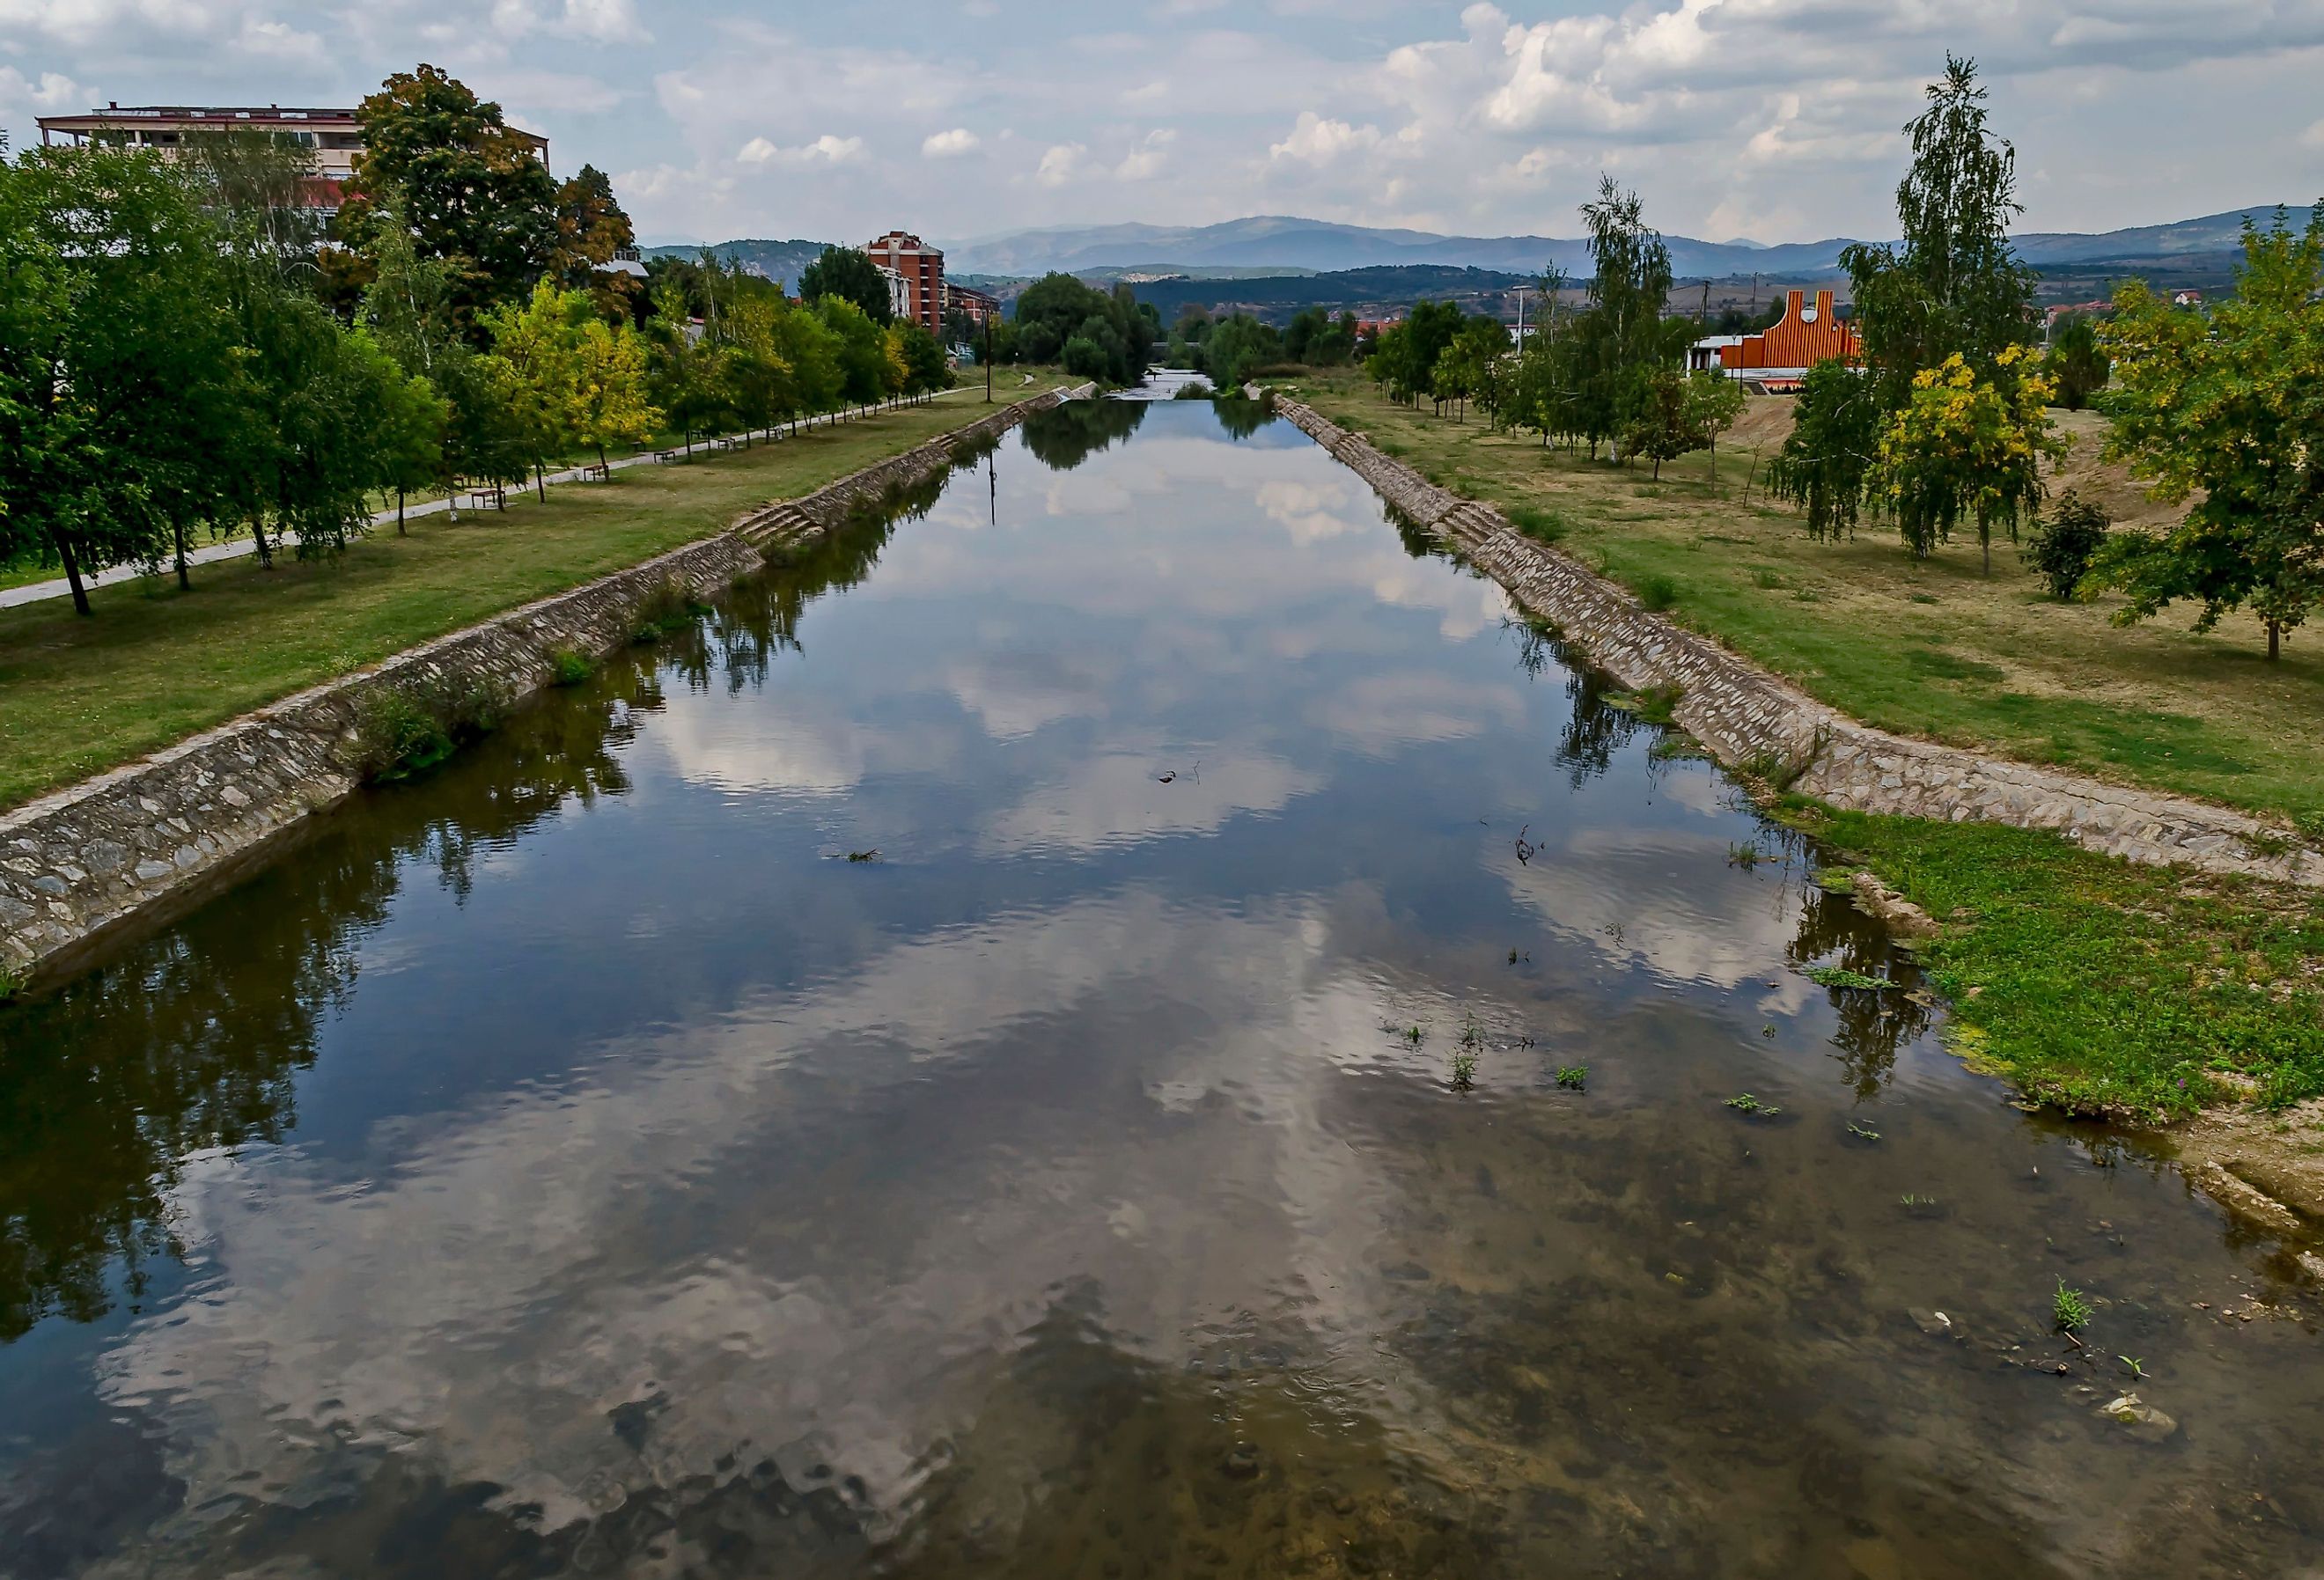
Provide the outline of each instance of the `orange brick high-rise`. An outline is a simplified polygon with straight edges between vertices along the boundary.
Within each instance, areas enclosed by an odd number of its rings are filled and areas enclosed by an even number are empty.
[[[944,280],[944,256],[941,251],[923,243],[918,236],[893,230],[868,244],[864,249],[873,263],[895,270],[905,281],[908,302],[908,317],[941,340],[945,299]]]

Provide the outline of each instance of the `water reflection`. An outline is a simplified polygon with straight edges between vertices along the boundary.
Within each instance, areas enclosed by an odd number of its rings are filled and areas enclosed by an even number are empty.
[[[2311,1321],[2278,1290],[2251,1324],[2209,1314],[2268,1252],[2226,1237],[2163,1169],[2103,1164],[2088,1132],[2024,1119],[1934,1046],[1914,966],[1699,762],[1668,759],[1544,637],[1506,632],[1485,584],[1388,527],[1330,459],[1277,425],[1237,439],[1206,402],[1060,414],[899,509],[813,546],[667,647],[638,650],[421,785],[355,803],[278,865],[0,1025],[9,1346],[0,1348],[0,1566],[28,1574],[1354,1575],[2282,1573],[2313,1550],[2324,1511],[2302,1452],[2324,1391]],[[2095,1292],[2106,1347],[2141,1355],[2184,1433],[2153,1450],[2095,1417],[2117,1380],[2047,1330],[2058,1278]],[[1817,985],[1824,963],[1897,983],[1879,991]],[[1476,1091],[1449,1089],[1460,1049],[1478,1058]]]

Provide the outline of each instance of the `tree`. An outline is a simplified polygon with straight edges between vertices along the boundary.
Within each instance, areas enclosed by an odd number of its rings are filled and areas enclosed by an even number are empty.
[[[2046,377],[2028,370],[2023,346],[2004,346],[1989,373],[1979,373],[1959,353],[1915,377],[1909,403],[1889,420],[1868,481],[1878,506],[1895,520],[1914,558],[1926,558],[1964,516],[1975,522],[1988,573],[1992,526],[2004,522],[2013,531],[2041,503],[2040,460],[2062,453],[2062,446],[2051,438],[2043,409],[2052,393]]]
[[[1836,541],[1843,535],[1852,538],[1880,439],[1882,415],[1871,383],[1861,373],[1833,358],[1809,369],[1796,401],[1794,428],[1768,467],[1768,489],[1806,509],[1808,531],[1814,540]]]
[[[578,292],[563,291],[543,278],[522,306],[510,302],[490,311],[480,320],[495,356],[507,365],[515,381],[514,411],[540,497],[545,502],[545,468],[548,458],[577,435],[574,427],[578,405],[577,352],[586,325],[595,321],[589,299]]]
[[[1217,391],[1240,391],[1257,368],[1281,357],[1284,349],[1276,330],[1249,315],[1238,313],[1212,327],[1204,346],[1206,374]]]
[[[850,403],[860,405],[876,404],[892,392],[897,371],[889,359],[886,339],[880,326],[852,301],[835,295],[825,295],[816,301],[814,310],[834,337],[841,379],[840,394]]]
[[[1469,318],[1441,351],[1431,372],[1431,395],[1440,405],[1447,400],[1462,402],[1461,417],[1464,421],[1466,402],[1487,392],[1495,365],[1507,350],[1509,337],[1504,325],[1488,314]]]
[[[1697,405],[1691,390],[1689,375],[1674,366],[1651,368],[1638,380],[1622,439],[1631,456],[1649,458],[1654,464],[1653,476],[1658,482],[1661,464],[1702,447],[1706,439],[1695,422]]]
[[[1987,373],[2004,348],[2030,345],[2034,336],[2029,310],[2037,273],[2016,260],[2006,232],[2022,208],[2015,199],[2015,147],[1989,133],[1986,90],[1977,83],[1975,63],[1948,55],[1944,78],[1926,89],[1928,108],[1906,126],[1914,162],[1896,190],[1901,245],[1850,245],[1840,255],[1852,282],[1856,325],[1884,410],[1900,411],[1912,399],[1915,375],[1958,352],[1978,375]]]
[[[405,504],[407,491],[425,488],[443,476],[446,441],[453,421],[452,404],[425,377],[410,374],[383,380],[382,402],[375,420],[375,448],[380,484],[396,491],[398,536],[406,535]]]
[[[1069,371],[1123,385],[1143,378],[1159,328],[1140,308],[1127,286],[1108,295],[1067,274],[1053,273],[1021,291],[1014,306],[1014,340],[1010,351],[1015,360],[1038,363],[1061,359],[1070,340],[1079,339],[1087,343],[1074,351],[1078,365],[1069,365]]]
[[[649,400],[648,358],[644,340],[628,322],[594,319],[585,323],[567,351],[567,428],[576,439],[595,448],[601,466],[607,462],[606,445],[613,443],[643,443],[653,432],[662,418]]]
[[[11,553],[27,550],[63,565],[78,614],[90,614],[83,576],[123,562],[155,565],[167,547],[182,552],[189,529],[224,514],[232,476],[217,451],[231,452],[248,420],[218,231],[189,172],[134,151],[35,149],[0,171],[0,531]]]
[[[902,322],[890,329],[905,367],[904,393],[914,394],[925,394],[948,388],[952,383],[951,365],[943,346],[919,325]]]
[[[2104,388],[2111,374],[2111,363],[2100,343],[2096,325],[2087,317],[2073,314],[2058,324],[2046,361],[2047,372],[2056,390],[2058,403],[2070,411],[2082,411],[2091,394]]]
[[[1686,385],[1689,424],[1700,434],[1711,453],[1711,482],[1717,482],[1716,446],[1720,436],[1734,426],[1742,414],[1748,398],[1740,382],[1711,370],[1699,370],[1688,375]]]
[[[365,150],[357,159],[337,224],[338,235],[367,258],[376,258],[391,206],[399,208],[420,255],[450,263],[453,298],[463,319],[526,292],[555,256],[558,240],[556,185],[527,137],[507,126],[498,104],[480,100],[466,86],[434,66],[423,64],[413,73],[395,73],[360,104]]]
[[[827,296],[851,302],[875,324],[885,327],[894,317],[890,290],[886,278],[867,254],[859,249],[826,246],[818,258],[803,271],[798,283],[800,297],[811,306]]]
[[[610,178],[592,165],[585,164],[579,172],[558,186],[556,198],[557,245],[549,267],[551,275],[563,288],[588,292],[603,317],[633,321],[643,286],[636,275],[606,269],[622,250],[635,247],[632,224],[613,193]]]
[[[2237,291],[2208,319],[2178,312],[2136,281],[2121,288],[2102,344],[2112,355],[2116,386],[2106,403],[2114,420],[2105,454],[2128,463],[2158,500],[2175,504],[2201,494],[2178,526],[2161,535],[2115,533],[2093,570],[2096,578],[2128,595],[2121,623],[2147,619],[2177,600],[2200,603],[2196,630],[2209,631],[2227,610],[2247,605],[2265,624],[2268,659],[2279,659],[2282,637],[2324,600],[2324,205],[2319,205],[2301,235],[2292,232],[2282,210],[2264,233],[2246,218]]]
[[[1641,199],[1635,191],[1625,191],[1602,174],[1598,197],[1582,207],[1593,265],[1588,305],[1575,327],[1581,428],[1594,451],[1600,439],[1618,436],[1631,426],[1644,402],[1660,400],[1663,392],[1649,388],[1655,374],[1676,362],[1691,327],[1681,321],[1666,328],[1662,312],[1673,283],[1673,266],[1663,236],[1644,222]]]

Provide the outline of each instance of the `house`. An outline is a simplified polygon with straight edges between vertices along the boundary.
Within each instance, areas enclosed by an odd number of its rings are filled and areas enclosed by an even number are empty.
[[[1818,290],[1811,305],[1803,290],[1788,291],[1784,316],[1764,334],[1707,337],[1690,351],[1690,365],[1709,369],[1713,356],[1720,372],[1766,392],[1796,389],[1809,370],[1821,362],[1836,359],[1852,364],[1861,356],[1858,336],[1836,308],[1831,290]]]
[[[888,289],[890,316],[894,320],[909,321],[912,316],[910,306],[910,290],[904,274],[896,269],[875,263],[874,266]]]
[[[2200,308],[2204,305],[2205,300],[2202,291],[2192,289],[2184,289],[2173,292],[2171,299],[2172,306],[2181,308]]]
[[[870,243],[862,249],[873,263],[899,275],[905,287],[905,304],[896,316],[918,324],[940,339],[945,300],[944,254],[911,234],[894,229]]]
[[[364,146],[358,110],[345,107],[121,106],[116,102],[86,114],[36,117],[43,145],[104,146],[152,149],[171,158],[192,137],[207,134],[256,132],[284,136],[313,152],[316,174],[306,183],[305,200],[327,222],[337,216],[344,187]],[[549,140],[536,134],[515,131],[547,167]]]

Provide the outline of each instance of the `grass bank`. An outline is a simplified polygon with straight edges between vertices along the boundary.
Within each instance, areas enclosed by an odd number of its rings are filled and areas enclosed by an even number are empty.
[[[1304,377],[1280,386],[1451,490],[1497,505],[1522,526],[1667,606],[1667,616],[1712,636],[1854,717],[1889,730],[2243,807],[2324,833],[2324,632],[2305,633],[2271,666],[2257,623],[2232,616],[2209,637],[2187,631],[2190,610],[2128,630],[2107,622],[2116,604],[2057,605],[2006,541],[1996,543],[1988,573],[1971,538],[1915,563],[1891,530],[1868,527],[1851,542],[1809,541],[1799,514],[1764,497],[1764,466],[1791,426],[1791,400],[1757,396],[1716,459],[1700,453],[1664,466],[1663,479],[1540,445],[1537,437],[1492,432],[1476,413],[1465,422],[1395,405],[1359,373]],[[2098,420],[2082,413],[2063,420],[2073,444],[2057,485],[2095,495],[2128,527],[2166,519],[2119,470],[2098,465]]]
[[[2269,884],[2141,866],[2082,851],[2050,833],[1971,823],[1951,824],[1838,811],[1802,797],[1784,797],[1776,815],[1821,841],[1832,858],[1869,867],[1941,925],[1921,953],[1951,1004],[1949,1034],[1957,1050],[2037,1097],[2075,1112],[2138,1119],[2179,1119],[2210,1103],[2252,1095],[2273,1108],[2324,1094],[2324,896]]]
[[[741,513],[772,500],[797,496],[988,414],[982,400],[960,395],[679,465],[624,469],[610,483],[555,487],[545,504],[512,491],[506,513],[466,513],[456,526],[439,515],[413,521],[408,538],[376,531],[332,561],[281,561],[270,572],[245,558],[197,568],[192,591],[180,594],[169,577],[144,578],[93,591],[94,618],[78,618],[63,598],[0,611],[0,807],[12,806],[153,751],[267,703],[527,602],[577,586],[720,531]],[[1046,376],[1032,385],[996,389],[996,404],[1072,382]]]

